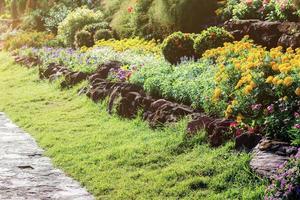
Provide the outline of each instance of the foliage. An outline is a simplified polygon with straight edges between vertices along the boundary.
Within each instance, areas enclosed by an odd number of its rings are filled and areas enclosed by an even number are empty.
[[[4,49],[9,50],[13,50],[18,49],[25,46],[28,47],[41,47],[45,45],[48,41],[53,39],[54,37],[53,35],[43,32],[37,32],[33,31],[35,32],[19,32],[6,38],[4,45]]]
[[[103,40],[97,41],[95,45],[96,49],[98,47],[110,47],[112,48],[116,51],[124,51],[128,50],[135,51],[138,53],[146,53],[144,54],[152,53],[156,55],[161,55],[161,47],[158,41],[153,40],[149,40],[149,41],[136,37],[137,38],[130,38],[119,40],[112,39],[107,41]]]
[[[289,200],[300,199],[300,149],[299,147],[298,152],[295,156],[293,156],[286,162],[281,166],[280,165],[276,175],[272,177],[272,183],[267,189],[265,200]]]
[[[226,42],[232,42],[234,39],[234,37],[228,32],[223,28],[213,27],[211,27],[207,29],[203,31],[202,31],[200,35],[196,37],[194,46],[196,53],[200,56],[207,50],[214,48],[221,47]]]
[[[93,46],[94,42],[93,44],[93,39],[91,33],[90,33],[87,31],[82,30],[82,31],[77,32],[75,36],[75,46],[78,48],[80,48],[84,46],[87,47],[89,47]]]
[[[17,52],[21,55],[33,55],[38,56],[43,64],[43,66],[47,66],[51,63],[58,63],[67,67],[75,71],[92,72],[96,70],[98,66],[106,62],[113,60],[119,61],[125,65],[134,66],[139,68],[146,65],[153,66],[159,66],[163,61],[163,59],[158,58],[157,55],[150,53],[145,54],[143,53],[138,53],[138,51],[128,49],[122,52],[113,50],[111,47],[98,47],[88,48],[84,47],[80,50],[76,50],[69,48],[53,48],[46,47],[42,48],[27,48],[21,49]]]
[[[299,21],[299,2],[294,0],[283,0],[285,1],[277,0],[227,0],[225,4],[219,8],[217,12],[219,16],[222,20],[227,20],[232,18],[237,19],[257,19],[275,21]]]
[[[119,1],[116,0],[112,2],[105,1],[107,16],[112,16],[111,27],[119,34],[121,38],[135,36],[144,37],[148,39],[154,38],[155,39],[163,39],[175,31],[192,32],[198,32],[204,28],[204,26],[212,22],[214,15],[214,11],[216,7],[216,0],[206,1],[208,0],[145,0],[133,1],[129,0]]]
[[[285,140],[291,140],[295,137],[287,133],[299,122],[298,117],[294,114],[300,112],[299,108],[300,84],[299,72],[300,66],[299,62],[300,50],[295,52],[289,48],[285,54],[280,47],[267,51],[263,48],[255,45],[249,42],[242,41],[231,44],[227,43],[225,47],[209,50],[204,55],[204,59],[208,59],[218,71],[215,77],[215,85],[211,100],[210,112],[215,108],[215,113],[223,113],[226,118],[236,118],[237,122],[244,128],[251,131],[257,130],[263,132],[273,138]]]
[[[53,34],[57,34],[58,28],[59,23],[60,23],[66,18],[70,11],[68,7],[64,4],[60,3],[52,7],[49,11],[49,12],[45,18],[45,24],[46,30],[52,32]]]
[[[166,38],[163,42],[162,47],[162,51],[164,56],[166,60],[173,64],[176,64],[180,62],[184,57],[191,58],[195,58],[196,56],[194,48],[194,39],[192,35],[185,33],[179,32],[175,32]]]
[[[94,42],[96,42],[100,40],[108,40],[113,38],[113,32],[111,30],[107,29],[100,29],[102,30],[97,30],[94,36]]]
[[[105,22],[101,22],[99,23],[95,23],[87,25],[82,29],[89,32],[94,36],[94,34],[95,34],[97,30],[106,29],[110,29],[109,23]]]
[[[58,29],[58,36],[61,37],[66,45],[73,45],[74,43],[74,39],[76,32],[84,28],[86,25],[95,23],[100,22],[103,20],[103,15],[100,11],[94,12],[94,11],[87,8],[81,7],[83,8],[78,8],[68,14],[68,16],[59,24]]]
[[[142,85],[146,91],[156,96],[162,96],[169,99],[188,104],[192,104],[196,108],[202,108],[208,97],[213,87],[214,82],[213,75],[215,73],[213,68],[207,68],[208,63],[189,61],[185,61],[175,67],[167,63],[162,63],[158,66],[145,66],[136,70],[131,76],[130,81],[139,85]]]
[[[44,18],[46,14],[43,10],[39,9],[37,9],[28,13],[24,16],[22,18],[21,29],[25,30],[38,31],[45,31],[44,23],[45,24]]]

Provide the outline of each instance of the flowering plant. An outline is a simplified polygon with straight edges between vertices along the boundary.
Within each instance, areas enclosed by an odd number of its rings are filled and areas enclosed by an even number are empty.
[[[298,152],[295,156],[292,156],[290,160],[285,162],[281,167],[280,165],[276,176],[275,174],[272,178],[272,183],[267,189],[265,197],[265,200],[289,200],[300,199],[300,149],[299,147]]]
[[[227,20],[232,18],[237,19],[257,19],[275,21],[286,21],[284,20],[293,21],[298,21],[299,17],[299,9],[297,4],[295,0],[227,0],[225,4],[220,8],[219,8],[217,13],[223,20]]]
[[[227,43],[224,48],[219,48],[207,51],[203,57],[207,59],[217,68],[217,72],[215,76],[215,88],[212,97],[213,102],[207,102],[210,106],[208,112],[223,113],[226,118],[235,118],[237,122],[245,127],[259,131],[262,131],[272,137],[287,140],[294,139],[294,136],[288,134],[287,130],[293,129],[294,125],[298,123],[298,119],[294,114],[295,112],[299,113],[300,103],[299,105],[300,95],[300,77],[299,79],[300,65],[299,61],[300,55],[300,50],[293,51],[292,49],[288,49],[284,54],[281,47],[276,48],[269,51],[248,41],[239,41],[241,42]]]

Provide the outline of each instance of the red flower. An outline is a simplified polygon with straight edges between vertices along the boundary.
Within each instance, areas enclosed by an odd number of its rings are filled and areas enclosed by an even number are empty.
[[[230,127],[237,127],[238,125],[238,123],[236,122],[231,122],[230,125]]]
[[[248,6],[251,6],[253,2],[253,0],[247,0],[245,1]]]
[[[128,10],[129,13],[132,13],[133,11],[133,7],[131,6],[129,6],[127,10]]]
[[[243,129],[237,129],[235,133],[236,137],[241,135],[243,131],[241,130]]]

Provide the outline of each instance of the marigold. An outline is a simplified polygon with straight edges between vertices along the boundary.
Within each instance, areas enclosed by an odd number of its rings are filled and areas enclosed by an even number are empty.
[[[287,87],[291,85],[292,85],[293,81],[293,78],[289,76],[290,77],[286,77],[283,82],[286,87],[287,85]]]
[[[236,122],[241,123],[244,118],[242,114],[240,113],[239,113],[236,119]]]
[[[295,90],[295,94],[298,96],[300,96],[300,87],[299,87]]]
[[[273,76],[269,76],[266,80],[266,83],[272,83],[272,82],[274,78]]]
[[[252,92],[253,88],[251,85],[247,85],[244,90],[244,93],[248,95]]]

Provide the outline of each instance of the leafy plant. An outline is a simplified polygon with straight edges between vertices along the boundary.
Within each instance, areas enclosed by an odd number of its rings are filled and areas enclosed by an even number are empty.
[[[196,37],[194,46],[196,53],[200,56],[207,50],[214,48],[221,47],[226,42],[232,42],[234,39],[234,37],[228,32],[223,28],[213,27],[211,27],[201,32],[201,34],[197,37]]]
[[[57,34],[58,28],[59,23],[60,23],[66,18],[70,11],[68,7],[65,4],[61,3],[52,7],[49,11],[49,12],[45,18],[45,24],[46,30],[52,32],[53,34]]]
[[[272,182],[272,183],[267,189],[265,197],[266,200],[274,200],[278,199],[285,200],[290,200],[299,199],[300,197],[300,149],[299,147],[298,152],[295,156],[293,156],[287,161],[282,165],[281,165],[277,171],[277,174],[275,175],[271,178]]]
[[[194,48],[194,40],[192,35],[187,33],[177,32],[175,32],[166,38],[163,42],[162,47],[162,51],[164,56],[166,60],[173,64],[176,64],[180,62],[184,57],[191,58],[195,58],[196,56]]]
[[[51,34],[43,32],[38,32],[32,31],[34,32],[20,32],[7,38],[4,44],[4,49],[9,50],[13,50],[18,49],[25,46],[28,47],[40,47],[44,46],[47,42],[54,39],[54,36]]]
[[[107,29],[103,29],[96,31],[96,32],[94,36],[94,41],[96,42],[100,40],[108,40],[112,38],[113,38],[113,34],[111,30]]]
[[[95,23],[87,25],[83,28],[84,31],[88,31],[89,32],[93,35],[97,32],[96,31],[104,29],[109,29],[110,31],[110,28],[109,23],[105,22],[101,22],[99,23]]]
[[[75,36],[75,46],[78,48],[80,48],[84,46],[86,47],[90,47],[94,45],[92,34],[87,31],[82,30],[82,31],[77,32]]]
[[[96,23],[103,21],[103,16],[102,12],[99,11],[95,12],[94,11],[84,7],[80,8],[78,8],[68,14],[68,16],[59,24],[58,29],[58,37],[61,37],[65,44],[68,45],[73,45],[74,43],[74,39],[76,32],[79,31],[84,28],[85,25]]]

